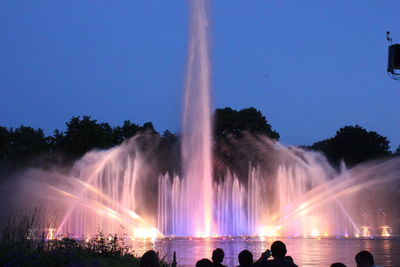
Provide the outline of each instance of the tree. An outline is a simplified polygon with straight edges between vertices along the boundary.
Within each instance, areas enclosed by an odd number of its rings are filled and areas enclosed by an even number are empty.
[[[399,146],[394,153],[394,156],[400,156],[400,146]]]
[[[252,107],[238,111],[232,109],[228,107],[222,109],[216,109],[215,114],[215,135],[217,139],[225,137],[230,134],[232,134],[240,138],[245,131],[255,135],[259,134],[267,136],[275,140],[279,140],[279,135],[276,131],[272,130],[271,126],[261,112]]]
[[[111,147],[115,144],[113,136],[113,130],[111,126],[107,123],[97,123],[97,121],[90,118],[90,116],[84,116],[81,120],[79,116],[77,117],[73,117],[67,124],[67,129],[64,134],[64,136],[60,136],[58,131],[58,138],[57,138],[60,142],[60,148],[66,153],[74,157],[78,157],[82,155],[90,150],[95,149],[103,149]]]
[[[167,171],[172,178],[174,175],[179,173],[181,168],[180,164],[181,160],[181,154],[180,137],[176,134],[174,134],[168,130],[165,130],[162,135],[160,144],[159,144],[157,153],[158,163],[157,165],[160,169],[161,173],[167,173]]]
[[[380,135],[373,131],[369,131],[357,125],[355,126],[346,126],[338,130],[333,138],[328,139],[317,142],[312,145],[311,149],[324,152],[330,161],[335,164],[339,164],[342,159],[349,167],[365,161],[387,156],[391,154],[389,150],[389,142],[386,137]]]
[[[11,134],[6,127],[0,127],[0,163],[4,162],[7,159],[11,143]]]
[[[271,126],[261,112],[252,107],[237,111],[227,107],[223,109],[216,109],[215,114],[215,126],[214,131],[215,141],[214,152],[216,156],[214,159],[214,171],[216,177],[225,177],[225,173],[228,169],[236,173],[237,175],[245,177],[248,173],[250,163],[256,165],[260,163],[263,158],[256,147],[254,140],[250,141],[246,138],[258,138],[261,136],[266,136],[274,140],[279,140],[279,134],[273,130]]]
[[[9,147],[6,151],[7,154],[6,157],[9,163],[17,164],[18,165],[22,165],[35,158],[45,153],[49,152],[50,147],[47,138],[46,138],[42,129],[35,129],[31,127],[25,126],[21,126],[14,130],[10,130],[9,135]]]
[[[134,123],[132,123],[128,120],[125,120],[122,127],[118,126],[113,129],[113,137],[116,144],[122,143],[123,141],[132,137],[138,133],[141,129],[142,128],[138,125]]]
[[[142,129],[143,132],[148,132],[152,134],[157,134],[158,136],[158,132],[155,130],[153,125],[152,122],[147,122],[143,124]]]

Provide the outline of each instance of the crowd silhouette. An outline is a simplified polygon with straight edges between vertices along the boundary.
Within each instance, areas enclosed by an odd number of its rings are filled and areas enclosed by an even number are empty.
[[[286,245],[281,241],[275,241],[271,246],[271,248],[262,253],[261,257],[254,262],[253,259],[253,254],[248,250],[244,250],[239,253],[238,256],[239,265],[236,267],[297,267],[292,257],[286,255],[287,253]],[[140,261],[140,267],[162,267],[167,266],[176,267],[177,265],[175,253],[173,262],[170,264],[165,263],[159,259],[158,255],[153,249],[144,253]],[[225,254],[222,248],[216,248],[212,254],[211,260],[207,258],[200,259],[196,263],[195,267],[227,267],[223,262]],[[361,251],[355,255],[355,261],[358,267],[380,267],[375,265],[373,255],[368,251]],[[330,267],[346,267],[346,265],[339,262],[331,263]]]

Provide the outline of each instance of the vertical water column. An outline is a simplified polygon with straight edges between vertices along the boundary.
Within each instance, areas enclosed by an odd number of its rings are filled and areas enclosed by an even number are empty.
[[[186,81],[184,92],[183,129],[182,149],[183,169],[183,184],[181,210],[179,212],[185,219],[185,225],[182,226],[179,234],[199,236],[211,236],[213,220],[212,216],[213,200],[211,136],[211,102],[210,98],[211,78],[211,70],[209,44],[209,22],[207,9],[208,1],[202,0],[189,0],[190,18],[190,26]]]

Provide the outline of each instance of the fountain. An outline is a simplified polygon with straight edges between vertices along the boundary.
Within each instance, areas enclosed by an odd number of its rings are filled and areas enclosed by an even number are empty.
[[[21,178],[20,195],[25,196],[15,201],[25,207],[37,204],[39,199],[44,206],[47,214],[57,214],[55,221],[56,229],[50,231],[53,238],[56,234],[69,234],[75,237],[92,236],[100,229],[107,233],[123,233],[132,238],[152,238],[165,236],[196,237],[225,236],[289,236],[296,237],[367,236],[376,235],[389,236],[399,216],[393,203],[398,195],[390,186],[400,181],[400,158],[383,161],[370,162],[348,170],[344,167],[339,171],[331,167],[323,155],[295,147],[286,147],[263,136],[247,136],[238,142],[251,147],[248,153],[256,153],[263,161],[258,163],[246,162],[247,174],[237,174],[231,166],[225,166],[224,176],[216,177],[213,169],[211,105],[210,94],[211,78],[208,32],[209,25],[206,1],[190,1],[190,34],[183,114],[182,167],[180,172],[160,172],[157,161],[157,138],[149,134],[138,135],[118,146],[104,151],[92,151],[76,162],[68,173],[35,169],[28,170]],[[383,207],[390,216],[375,216]]]
[[[206,5],[206,1],[190,1],[190,32],[187,69],[187,78],[185,86],[183,121],[182,155],[183,179],[175,179],[173,183],[173,187],[172,191],[176,193],[175,197],[182,200],[180,203],[174,203],[177,207],[175,210],[173,225],[177,226],[175,234],[180,235],[209,236],[211,232],[212,224],[212,183],[211,142],[211,124],[210,119],[211,115],[210,98],[210,66],[208,36],[208,22]]]

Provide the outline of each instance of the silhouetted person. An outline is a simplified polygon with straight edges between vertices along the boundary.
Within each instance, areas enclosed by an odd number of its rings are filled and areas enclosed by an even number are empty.
[[[146,252],[145,252],[141,258],[140,263],[140,267],[160,267],[160,264],[159,259],[157,254],[154,250],[150,250]]]
[[[271,251],[273,258],[273,260],[269,260],[261,259],[258,262],[255,266],[276,267],[297,267],[297,265],[293,263],[293,258],[289,256],[286,256],[287,251],[286,246],[282,241],[275,241],[271,246]],[[267,250],[265,253],[269,252]]]
[[[262,266],[267,263],[268,259],[272,256],[271,251],[272,250],[267,249],[266,251],[262,253],[259,259],[255,262],[254,262],[253,266],[256,267]]]
[[[253,257],[252,253],[248,250],[244,250],[240,252],[238,256],[238,260],[240,265],[237,267],[247,267],[252,265],[253,263]]]
[[[224,257],[224,251],[220,248],[218,248],[214,250],[212,254],[212,262],[214,267],[226,267],[226,266],[222,264]]]
[[[338,262],[336,263],[331,264],[331,266],[329,267],[346,267],[346,265],[342,263]]]
[[[174,250],[173,255],[173,260],[171,264],[171,267],[176,267],[177,265],[176,257],[176,253]]]
[[[363,250],[365,251],[361,251],[355,255],[355,260],[357,264],[357,267],[372,267],[376,266],[374,263],[374,259],[372,254],[368,251],[367,251]]]
[[[202,259],[196,262],[196,267],[212,267],[213,265],[213,264],[209,259],[205,258],[203,259]]]

